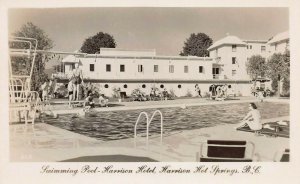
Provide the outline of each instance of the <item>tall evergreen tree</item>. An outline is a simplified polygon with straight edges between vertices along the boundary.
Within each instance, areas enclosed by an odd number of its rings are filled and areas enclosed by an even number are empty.
[[[100,51],[100,48],[115,48],[116,46],[115,40],[114,40],[113,36],[110,35],[106,33],[101,32],[97,33],[97,34],[86,39],[83,43],[80,50],[81,50],[81,52],[90,54],[94,54]]]
[[[209,52],[207,49],[212,45],[213,41],[209,36],[204,33],[196,33],[198,34],[192,33],[190,36],[184,43],[183,49],[180,54],[182,56],[188,56],[188,55],[201,57],[205,57],[209,56]]]

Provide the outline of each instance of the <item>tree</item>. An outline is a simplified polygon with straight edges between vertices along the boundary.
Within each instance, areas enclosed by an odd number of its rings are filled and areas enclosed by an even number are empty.
[[[256,79],[260,77],[264,77],[267,69],[267,65],[265,60],[262,56],[258,55],[252,55],[249,60],[246,64],[246,68],[247,72],[250,76],[255,82],[254,81],[254,86],[256,86]]]
[[[86,39],[82,45],[80,51],[81,49],[81,52],[90,54],[94,54],[100,51],[100,48],[115,48],[116,46],[115,40],[114,40],[113,36],[110,35],[106,33],[100,32],[99,33]]]
[[[199,34],[192,33],[190,36],[184,43],[183,49],[180,54],[182,56],[188,56],[188,55],[201,57],[205,57],[209,56],[209,52],[207,49],[211,46],[213,42],[211,38],[204,33],[197,33]]]
[[[38,40],[37,50],[48,50],[52,48],[53,48],[53,42],[43,30],[32,23],[28,22],[21,27],[20,30],[13,33],[14,36],[19,37],[34,38]],[[50,56],[43,55],[41,54],[37,54],[35,59],[35,63],[33,67],[33,72],[31,80],[31,86],[32,90],[38,91],[43,82],[48,78],[47,74],[44,72],[45,68],[45,62],[47,62],[50,58]],[[19,58],[14,60],[17,61],[12,63],[12,69],[16,71],[24,65],[25,58]],[[30,70],[31,65],[27,64],[25,67],[27,71]],[[19,48],[23,46],[22,44],[17,44],[14,48]],[[18,62],[18,60],[22,60],[24,62]]]
[[[278,53],[273,54],[269,60],[267,64],[268,66],[267,74],[274,82],[276,81],[277,82],[278,94],[279,96],[281,93],[280,85],[282,81],[283,83],[283,89],[287,92],[289,92],[290,71],[290,52],[288,51],[287,50],[284,54]]]

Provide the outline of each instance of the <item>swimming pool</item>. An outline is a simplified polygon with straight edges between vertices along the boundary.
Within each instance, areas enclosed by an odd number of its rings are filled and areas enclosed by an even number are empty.
[[[87,136],[99,139],[105,141],[132,138],[134,133],[134,126],[137,118],[140,112],[144,111],[151,115],[156,109],[141,110],[112,111],[104,112],[99,112],[88,114],[84,117],[74,117],[74,114],[60,115],[59,118],[48,118],[44,120],[48,124]],[[186,109],[178,108],[164,108],[160,109],[164,118],[164,133],[210,127],[222,124],[234,124],[239,122],[245,115],[248,111],[248,103],[237,103],[235,104],[207,105],[203,106],[187,107]],[[257,105],[263,119],[285,116],[289,116],[289,105],[287,104],[265,102],[263,103],[258,103]],[[160,117],[156,116],[150,126],[150,135],[156,135],[160,133],[160,122],[159,124]],[[143,116],[137,128],[139,136],[145,134],[146,124],[145,118]]]

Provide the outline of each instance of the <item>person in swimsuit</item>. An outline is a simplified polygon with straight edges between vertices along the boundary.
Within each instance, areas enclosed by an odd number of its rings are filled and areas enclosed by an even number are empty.
[[[68,91],[69,103],[69,107],[71,107],[71,101],[73,100],[74,86],[74,82],[72,78],[69,80],[69,82],[67,87]]]
[[[263,126],[262,127],[261,118],[260,112],[257,110],[257,106],[253,103],[250,103],[249,106],[249,110],[250,110],[246,116],[244,117],[242,121],[236,128],[240,128],[242,127],[249,126],[251,130],[261,130]]]
[[[76,96],[76,100],[79,100],[79,94],[80,86],[83,82],[83,76],[82,71],[79,67],[79,65],[77,62],[75,65],[75,69],[73,70],[73,74],[72,78],[76,79],[75,80],[74,84],[75,84],[74,92],[73,96],[74,95],[75,98]]]

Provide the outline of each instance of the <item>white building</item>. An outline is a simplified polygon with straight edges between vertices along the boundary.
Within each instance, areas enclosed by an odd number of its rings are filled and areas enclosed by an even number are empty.
[[[285,31],[287,32],[280,33],[276,35],[270,40],[269,40],[267,44],[269,45],[269,54],[272,55],[274,53],[283,53],[288,49],[289,51],[289,31]]]
[[[69,55],[63,60],[65,71],[64,75],[66,78],[71,76],[75,63],[78,63],[83,72],[83,76],[85,81],[99,84],[101,92],[108,96],[113,96],[113,88],[119,88],[129,96],[134,89],[139,88],[147,94],[149,94],[152,87],[157,87],[163,90],[165,87],[168,91],[172,90],[177,96],[185,96],[189,94],[195,95],[195,84],[199,85],[203,95],[209,92],[209,87],[213,84],[227,84],[231,86],[231,91],[238,95],[248,96],[251,92],[251,80],[246,71],[246,61],[253,55],[259,54],[264,57],[268,57],[272,53],[273,45],[277,45],[275,50],[283,49],[281,44],[289,42],[287,38],[279,34],[269,41],[265,40],[242,40],[235,36],[229,36],[217,41],[208,49],[210,53],[210,57],[200,57],[190,56],[186,57],[180,56],[157,56],[155,50],[129,50],[113,48],[100,48],[100,54],[89,54],[78,56]]]

